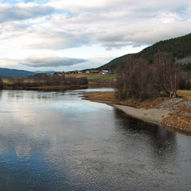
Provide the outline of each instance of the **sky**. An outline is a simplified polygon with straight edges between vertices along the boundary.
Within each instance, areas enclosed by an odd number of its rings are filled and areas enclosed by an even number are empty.
[[[159,41],[184,35],[191,32],[191,0],[102,0],[0,0],[0,67],[9,68],[20,69],[32,71],[67,71],[98,67],[117,57],[125,54],[139,52],[144,48]]]

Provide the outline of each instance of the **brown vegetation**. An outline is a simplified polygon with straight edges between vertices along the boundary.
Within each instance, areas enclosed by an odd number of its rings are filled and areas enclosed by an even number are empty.
[[[117,92],[108,92],[90,93],[85,95],[85,98],[95,101],[103,102],[120,105],[124,105],[138,108],[142,108],[150,110],[154,109],[158,111],[165,110],[171,114],[164,117],[166,118],[162,121],[162,125],[179,129],[186,131],[191,131],[191,102],[188,100],[191,100],[191,91],[185,90],[181,90],[177,91],[178,87],[183,89],[191,87],[190,79],[191,77],[190,72],[184,72],[181,68],[176,65],[171,54],[165,53],[157,53],[154,57],[154,64],[152,65],[148,64],[146,60],[140,59],[136,59],[129,56],[124,65],[118,69],[117,76],[116,86]],[[177,95],[184,98],[177,98],[176,99]]]
[[[85,98],[92,101],[104,102],[113,103],[117,103],[118,100],[116,99],[115,94],[114,92],[95,92],[91,93],[86,93],[82,96]]]
[[[145,60],[141,59],[138,60],[134,58],[129,57],[126,62],[124,66],[118,69],[118,73],[116,87],[118,91],[117,96],[118,99],[135,98],[145,99],[158,97],[161,96],[161,91],[163,94],[163,96],[175,97],[177,96],[176,91],[181,86],[186,87],[189,80],[190,76],[185,74],[175,63],[171,54],[165,53],[158,53],[155,55],[154,64],[150,66]]]
[[[175,129],[177,129],[184,132],[191,132],[191,110],[190,110],[183,108],[180,107],[179,109],[171,113],[168,117],[163,120],[162,125]]]
[[[19,77],[9,78],[6,83],[3,83],[3,89],[19,89],[36,90],[34,89],[41,90],[59,90],[74,89],[82,87],[87,87],[88,83],[88,82],[87,78],[83,77],[79,78],[71,77],[65,77],[65,75],[63,74],[59,75],[61,74],[38,74],[34,76],[24,77]]]
[[[149,83],[154,81],[153,80],[154,74],[152,70],[152,66],[143,60],[137,60],[129,57],[124,67],[118,69],[118,73],[116,85],[117,90],[118,90],[116,95],[118,99],[135,98],[143,98],[143,99],[151,97],[156,97],[159,93],[159,91],[155,88],[153,83]]]
[[[188,91],[182,90],[178,90],[178,95],[184,95],[184,97],[182,98],[178,98],[162,97],[146,99],[145,100],[134,98],[129,98],[121,100],[115,98],[115,92],[106,92],[86,93],[83,98],[89,99],[87,100],[102,102],[110,104],[114,104],[126,106],[129,106],[140,109],[144,109],[148,110],[152,109],[156,109],[160,111],[161,109],[168,110],[170,114],[164,118],[161,124],[161,125],[171,129],[175,129],[182,132],[187,132],[191,133],[191,103],[190,99],[187,99],[187,97],[191,96],[191,90],[186,90]]]
[[[178,96],[186,98],[187,100],[191,100],[191,90],[178,90],[177,92]]]
[[[143,108],[147,109],[151,108],[155,108],[161,103],[166,100],[168,100],[171,98],[164,97],[166,98],[160,97],[152,99],[148,99],[144,100],[135,98],[131,98],[120,100],[116,98],[115,92],[96,92],[94,93],[86,93],[82,96],[85,98],[92,101],[104,102],[108,103],[117,104],[123,105],[130,106],[138,108]]]

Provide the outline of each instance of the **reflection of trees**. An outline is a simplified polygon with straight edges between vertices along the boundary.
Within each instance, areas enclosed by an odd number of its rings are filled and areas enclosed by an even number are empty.
[[[156,127],[152,132],[152,136],[150,136],[150,145],[153,152],[151,152],[154,164],[159,167],[159,168],[167,163],[173,163],[176,153],[176,134],[175,132],[171,132],[164,128],[160,127]]]
[[[1,77],[0,78],[0,90],[4,89],[3,88],[3,81]]]
[[[0,100],[2,98],[2,94],[3,94],[1,90],[0,91]]]
[[[9,99],[13,99],[11,98],[19,99],[23,99],[24,98],[24,94],[22,92],[18,91],[7,91],[8,100]]]
[[[172,132],[169,131],[165,129],[160,127],[155,127],[157,128],[153,129],[152,134],[150,141],[150,142],[155,148],[154,150],[158,156],[166,155],[166,154],[174,152],[176,148],[176,133]]]
[[[57,93],[51,92],[40,92],[40,90],[37,94],[37,92],[30,91],[26,92],[28,91],[21,91],[14,90],[10,91],[7,91],[7,95],[9,99],[13,99],[13,98],[18,100],[22,100],[26,98],[28,99],[43,100],[49,100],[53,99],[58,96]]]
[[[119,127],[118,132],[120,132],[121,131],[124,135],[124,131],[132,133],[138,134],[138,136],[144,137],[144,141],[146,141],[142,144],[146,144],[148,145],[148,149],[152,151],[153,156],[159,159],[163,159],[167,157],[172,156],[172,153],[175,153],[176,147],[176,134],[175,132],[171,132],[164,128],[160,127],[156,125],[152,125],[147,123],[145,123],[139,120],[134,119],[130,117],[126,117],[128,116],[122,112],[118,110],[115,110],[115,115],[118,120],[117,121],[118,125],[116,126]]]

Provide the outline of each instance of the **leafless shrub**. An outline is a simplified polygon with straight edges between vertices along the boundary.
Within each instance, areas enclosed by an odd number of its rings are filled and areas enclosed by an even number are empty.
[[[117,94],[116,94],[119,99],[123,99],[128,97],[133,98],[140,98],[142,99],[155,97],[159,96],[162,91],[165,96],[176,97],[176,93],[177,89],[181,86],[190,86],[189,79],[190,74],[186,76],[179,66],[174,63],[172,55],[167,53],[157,53],[154,57],[154,65],[149,65],[145,60],[141,59],[138,60],[134,58],[128,58],[124,66],[118,69],[118,75],[116,85],[117,90],[118,88]]]

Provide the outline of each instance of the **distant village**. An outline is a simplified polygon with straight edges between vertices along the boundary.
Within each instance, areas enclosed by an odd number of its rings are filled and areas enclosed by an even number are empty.
[[[107,70],[101,70],[92,69],[88,70],[80,70],[79,72],[79,70],[64,72],[54,72],[57,74],[103,74],[101,75],[109,74],[113,74],[113,71]]]

